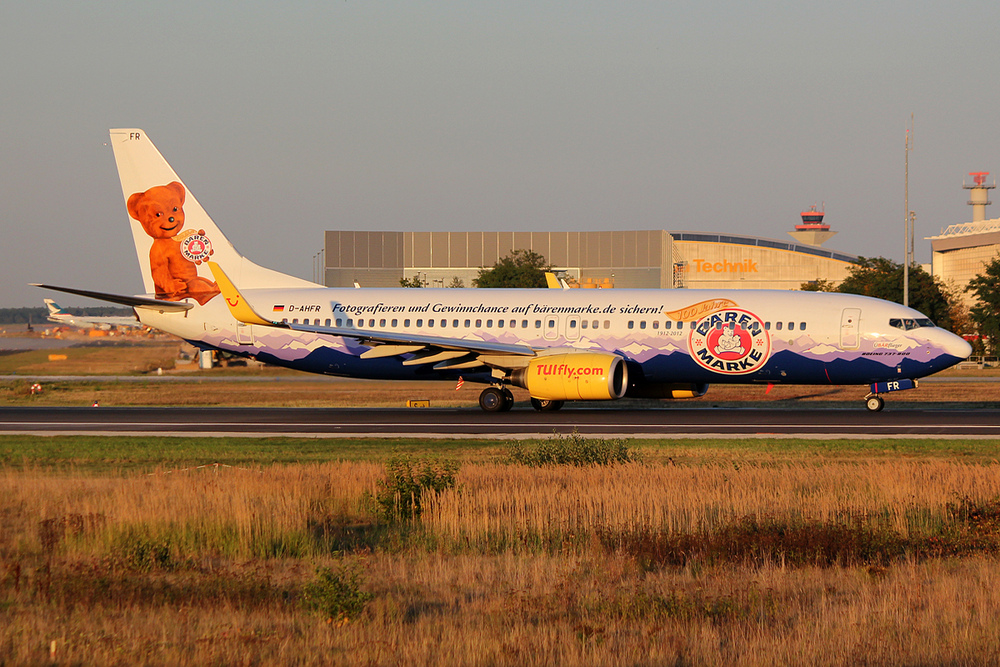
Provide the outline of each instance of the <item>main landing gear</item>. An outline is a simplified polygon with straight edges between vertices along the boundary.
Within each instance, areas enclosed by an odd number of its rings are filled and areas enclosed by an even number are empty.
[[[563,406],[564,402],[557,400],[543,399],[531,398],[530,401],[533,408],[538,411],[557,411]]]
[[[883,410],[885,402],[880,394],[916,388],[918,384],[917,380],[907,379],[901,379],[900,380],[872,383],[870,386],[870,392],[865,397],[866,408],[872,412],[879,412]]]
[[[505,412],[511,410],[515,401],[512,393],[506,386],[495,385],[487,388],[482,391],[479,398],[479,405],[485,412]],[[555,411],[563,407],[564,401],[544,399],[531,398],[530,401],[533,408],[538,411]]]
[[[482,391],[479,398],[480,407],[487,412],[504,412],[508,411],[513,407],[514,399],[512,392],[508,388],[501,386],[490,386]]]

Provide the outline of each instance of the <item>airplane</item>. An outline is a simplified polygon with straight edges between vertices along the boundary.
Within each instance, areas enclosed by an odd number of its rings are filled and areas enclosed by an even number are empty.
[[[711,384],[868,385],[864,401],[868,411],[881,411],[886,393],[916,388],[918,379],[954,365],[972,354],[967,341],[937,326],[920,312],[891,302],[850,294],[771,290],[611,289],[480,289],[330,288],[258,265],[237,252],[141,129],[112,129],[110,136],[146,293],[132,296],[37,284],[43,287],[131,306],[142,323],[178,336],[203,349],[220,350],[280,366],[327,375],[386,380],[462,379],[487,385],[479,395],[479,407],[488,412],[505,412],[515,404],[510,386],[525,387],[535,410],[557,410],[567,401],[608,401],[629,397],[658,399],[703,397]]]
[[[110,329],[116,327],[143,328],[142,324],[134,317],[96,316],[77,316],[70,313],[58,305],[51,299],[43,299],[49,311],[47,319],[52,322],[82,328]]]

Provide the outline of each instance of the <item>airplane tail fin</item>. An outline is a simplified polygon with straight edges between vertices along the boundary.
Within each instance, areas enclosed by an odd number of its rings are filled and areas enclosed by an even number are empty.
[[[141,129],[111,129],[110,136],[146,291],[161,300],[178,301],[191,298],[203,305],[221,293],[207,265],[208,260],[218,263],[241,289],[317,286],[314,283],[262,267],[243,257],[223,234]]]
[[[47,298],[43,300],[48,309],[50,316],[64,313],[63,309],[51,299]]]

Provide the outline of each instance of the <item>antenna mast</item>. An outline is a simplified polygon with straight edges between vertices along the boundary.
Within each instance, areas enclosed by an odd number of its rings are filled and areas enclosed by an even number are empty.
[[[909,154],[912,148],[913,115],[911,112],[910,126],[906,132],[905,150],[904,205],[904,251],[903,274],[903,305],[909,307],[909,268],[912,261],[912,236],[915,214],[910,210],[908,198],[908,162]]]

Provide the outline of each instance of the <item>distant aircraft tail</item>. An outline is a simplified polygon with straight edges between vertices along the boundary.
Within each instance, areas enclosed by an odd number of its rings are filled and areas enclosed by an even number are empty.
[[[217,263],[240,289],[298,287],[316,286],[310,282],[262,267],[243,257],[222,233],[141,129],[111,129],[110,135],[146,291],[162,301],[179,301],[191,299],[203,305],[221,293],[207,265],[209,260]]]
[[[66,313],[63,308],[62,308],[51,299],[47,298],[43,300],[49,311],[49,316]]]

